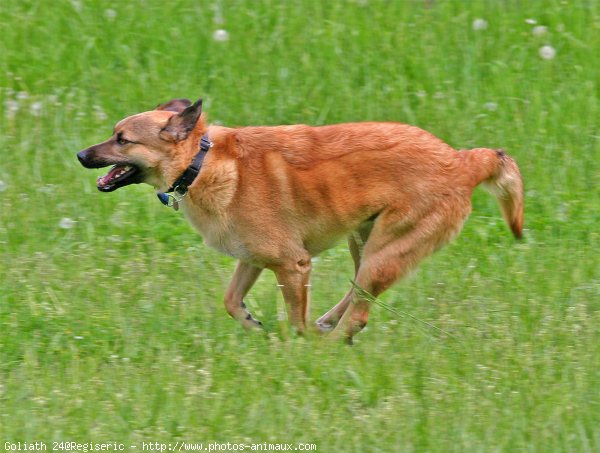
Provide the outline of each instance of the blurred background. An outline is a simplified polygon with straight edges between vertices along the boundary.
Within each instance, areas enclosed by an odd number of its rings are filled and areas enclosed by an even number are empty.
[[[595,451],[600,450],[600,130],[600,3],[592,0],[515,2],[475,0],[351,1],[163,1],[5,0],[0,5],[0,441],[135,441],[314,442],[320,451]],[[99,194],[94,183],[100,172],[82,169],[75,152],[109,137],[116,121],[176,97],[202,98],[210,122],[231,126],[304,123],[314,125],[367,120],[396,121],[422,126],[458,149],[482,146],[505,149],[519,162],[526,184],[526,239],[516,244],[504,224],[493,198],[480,191],[474,195],[474,211],[460,236],[382,298],[396,313],[374,306],[369,325],[351,348],[314,338],[295,338],[282,319],[282,301],[271,273],[264,273],[246,302],[267,327],[268,335],[248,335],[224,311],[221,300],[235,262],[207,248],[180,214],[161,206],[150,186],[131,186],[110,194]],[[338,301],[349,287],[353,268],[345,243],[315,259],[312,283],[313,320]]]

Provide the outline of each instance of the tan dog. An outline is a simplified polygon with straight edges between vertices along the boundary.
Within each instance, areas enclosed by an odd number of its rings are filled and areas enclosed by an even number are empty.
[[[471,193],[481,182],[498,198],[503,215],[515,236],[521,238],[523,222],[523,185],[517,163],[502,151],[482,148],[458,152],[431,134],[419,128],[399,123],[355,123],[316,127],[304,125],[232,128],[207,125],[199,101],[194,104],[180,98],[160,106],[155,110],[131,116],[117,123],[112,138],[80,152],[77,157],[85,167],[94,168],[115,165],[107,175],[97,180],[100,191],[111,191],[129,184],[145,182],[164,192],[184,173],[197,154],[201,137],[206,133],[213,145],[206,155],[199,174],[179,203],[187,218],[202,235],[208,245],[240,260],[225,296],[225,306],[229,314],[248,328],[261,326],[246,310],[243,299],[265,267],[274,272],[283,293],[291,323],[301,332],[305,330],[309,314],[308,288],[312,257],[347,237],[356,272],[354,280],[358,287],[376,297],[405,275],[421,261],[457,235],[471,210]],[[362,292],[350,289],[343,299],[316,322],[324,332],[335,327],[334,335],[350,339],[367,324],[370,304]]]

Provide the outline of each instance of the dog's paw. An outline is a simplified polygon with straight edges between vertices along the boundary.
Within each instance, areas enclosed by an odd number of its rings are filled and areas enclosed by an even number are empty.
[[[264,330],[264,328],[263,323],[259,320],[255,318],[248,311],[242,323],[244,327],[250,330]]]

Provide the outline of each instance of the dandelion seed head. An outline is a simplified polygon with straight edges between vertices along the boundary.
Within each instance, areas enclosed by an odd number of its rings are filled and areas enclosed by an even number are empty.
[[[107,19],[112,21],[113,20],[117,17],[117,13],[114,9],[108,8],[110,9],[106,9],[104,14]]]
[[[6,183],[7,182],[5,182],[1,180],[0,181],[0,192],[4,192],[7,188],[8,187]]]
[[[218,42],[225,42],[229,40],[229,34],[226,30],[222,29],[219,29],[214,31],[213,35],[213,39]]]
[[[488,23],[485,19],[479,18],[478,18],[473,21],[472,26],[473,30],[480,31],[478,30],[483,30],[487,29],[488,25]]]
[[[66,218],[62,218],[59,223],[59,227],[62,229],[70,229],[74,227],[76,222],[76,221],[70,218],[64,217]]]
[[[42,109],[42,103],[38,101],[39,102],[33,102],[30,107],[30,111],[32,116],[36,117],[40,116]]]
[[[497,103],[493,102],[487,102],[483,105],[484,109],[485,109],[489,111],[496,111],[498,107]]]
[[[545,45],[539,49],[539,55],[542,59],[549,60],[554,59],[556,55],[556,51],[553,47],[549,45]]]
[[[533,25],[537,24],[537,20],[532,18],[529,18],[525,20],[526,23],[532,25]]]

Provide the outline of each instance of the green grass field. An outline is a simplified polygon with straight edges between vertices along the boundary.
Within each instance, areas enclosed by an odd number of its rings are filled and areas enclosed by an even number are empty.
[[[144,441],[314,443],[318,451],[443,452],[600,452],[600,1],[549,1],[321,1],[4,0],[0,8],[0,452],[10,442],[59,441],[140,443]],[[204,98],[209,121],[232,125],[303,123],[316,125],[358,120],[389,120],[414,124],[433,132],[456,148],[503,147],[519,161],[526,185],[526,226],[524,242],[514,242],[492,197],[480,190],[474,195],[472,215],[457,240],[424,263],[417,272],[382,297],[399,312],[393,313],[374,305],[369,325],[350,347],[316,338],[296,338],[279,319],[283,303],[271,273],[264,273],[246,303],[267,324],[268,336],[247,334],[225,312],[221,300],[235,262],[206,247],[180,214],[161,206],[150,186],[132,186],[107,195],[95,190],[96,172],[81,168],[74,153],[109,136],[116,121],[175,97]],[[312,319],[336,303],[350,285],[352,263],[344,243],[320,256],[313,265]]]

